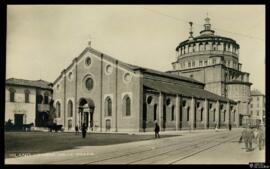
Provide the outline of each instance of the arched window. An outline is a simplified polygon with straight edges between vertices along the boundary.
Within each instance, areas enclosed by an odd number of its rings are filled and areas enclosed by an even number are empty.
[[[185,107],[186,105],[186,100],[183,100],[182,102],[182,106]]]
[[[15,91],[16,93],[15,89],[11,88],[9,89],[10,95],[10,102],[15,102]]]
[[[56,104],[56,114],[59,119],[61,116],[61,110],[60,103],[58,101]]]
[[[105,100],[105,116],[112,116],[112,101],[110,97],[107,97]]]
[[[152,96],[148,96],[147,101],[148,104],[152,104],[151,103],[153,99],[153,97]]]
[[[234,109],[233,114],[233,122],[235,122],[235,116],[236,114]]]
[[[224,114],[222,115],[224,115],[223,120],[225,123],[226,114],[226,110],[224,110]]]
[[[187,121],[189,121],[189,110],[190,108],[188,106],[187,111]]]
[[[44,95],[44,104],[48,104],[49,102],[48,94],[49,96],[48,92],[45,92]]]
[[[201,112],[200,116],[201,114],[201,119],[199,120],[203,121],[203,113],[204,109],[202,107],[200,114]]]
[[[157,118],[157,104],[155,104],[154,107],[154,120],[158,119]]]
[[[171,111],[171,121],[174,121],[174,110],[175,108],[173,104]]]
[[[126,95],[123,100],[123,112],[125,116],[130,116],[131,114],[131,100],[129,96],[127,95]]]
[[[28,90],[26,90],[24,91],[25,95],[25,103],[29,103],[29,97],[30,91]]]
[[[215,121],[215,113],[216,115],[215,111],[216,112],[214,108],[213,113],[213,121]]]
[[[68,117],[72,117],[73,115],[73,104],[71,100],[69,100],[68,103]]]

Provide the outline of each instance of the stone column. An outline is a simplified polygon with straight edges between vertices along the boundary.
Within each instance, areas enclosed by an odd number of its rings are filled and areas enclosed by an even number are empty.
[[[216,109],[215,113],[216,113],[215,117],[215,121],[218,126],[219,129],[220,125],[220,104],[219,100],[217,100],[216,105]]]
[[[159,110],[158,119],[158,123],[161,129],[162,125],[162,121],[163,107],[163,95],[160,91],[159,98]]]
[[[189,118],[190,124],[190,129],[193,130],[194,128],[194,122],[195,108],[195,100],[193,96],[191,100],[190,114]]]
[[[230,104],[231,103],[227,102],[226,107],[226,113],[225,118],[225,122],[228,128],[230,121],[229,117],[230,115]]]
[[[209,100],[205,99],[204,106],[204,117],[203,115],[204,120],[203,118],[204,124],[204,128],[207,129],[208,127],[208,123],[209,123],[207,119],[208,119],[209,110],[208,109],[208,101]]]
[[[176,101],[175,106],[176,104],[175,111],[176,117],[176,121],[175,126],[176,124],[176,130],[179,130],[179,125],[180,115],[179,117],[180,113],[179,115],[180,111],[179,112],[180,108],[179,97],[180,96],[176,95]]]

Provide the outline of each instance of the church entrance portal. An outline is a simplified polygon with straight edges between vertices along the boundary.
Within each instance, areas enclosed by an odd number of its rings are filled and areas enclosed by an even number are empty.
[[[93,121],[93,117],[94,113],[95,105],[92,99],[88,98],[81,98],[79,101],[79,106],[80,122],[79,121],[80,128],[83,124],[83,123],[92,130],[93,130],[93,125],[94,127]]]

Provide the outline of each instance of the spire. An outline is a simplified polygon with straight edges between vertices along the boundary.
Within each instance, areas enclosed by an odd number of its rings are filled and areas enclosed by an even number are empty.
[[[190,30],[189,34],[190,34],[189,38],[190,40],[193,39],[193,32],[192,28],[193,22],[189,22],[190,28]]]

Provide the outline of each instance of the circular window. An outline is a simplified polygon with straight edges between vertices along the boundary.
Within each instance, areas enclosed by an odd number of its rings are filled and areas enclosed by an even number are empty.
[[[91,58],[89,57],[87,57],[85,61],[85,63],[87,66],[91,65]]]
[[[128,82],[131,80],[131,76],[130,73],[126,73],[124,76],[124,80]]]
[[[114,68],[110,65],[107,65],[106,68],[106,72],[107,74],[111,74],[113,69]]]
[[[72,73],[71,71],[68,75],[68,78],[71,79],[72,79]]]
[[[149,96],[147,99],[147,103],[150,104],[151,104],[153,98],[151,97],[153,96]]]
[[[167,106],[170,105],[171,101],[172,100],[168,99],[167,98],[166,103]]]
[[[85,81],[85,86],[87,90],[91,90],[93,87],[93,79],[91,78],[87,78]]]
[[[182,105],[184,108],[186,105],[186,100],[183,100]]]

